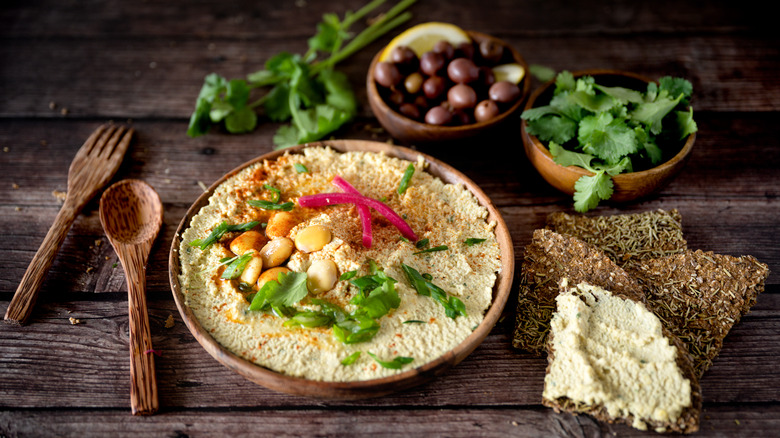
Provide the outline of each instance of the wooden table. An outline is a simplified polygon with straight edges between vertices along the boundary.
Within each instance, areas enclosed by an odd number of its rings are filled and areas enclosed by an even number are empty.
[[[220,365],[201,348],[181,321],[168,285],[168,251],[176,226],[203,188],[234,167],[272,149],[271,138],[279,125],[265,121],[250,135],[231,135],[216,131],[194,140],[184,133],[204,76],[212,71],[232,79],[246,76],[279,51],[303,52],[323,13],[359,9],[362,1],[198,1],[137,2],[32,0],[6,2],[0,9],[0,225],[0,311],[4,312],[23,274],[60,207],[70,160],[93,128],[109,120],[131,124],[138,133],[115,179],[140,178],[155,186],[165,204],[165,223],[147,268],[151,329],[156,350],[161,409],[154,417],[132,417],[129,407],[127,294],[123,273],[100,225],[96,199],[78,217],[54,262],[29,322],[24,327],[0,324],[0,436],[220,436],[224,435],[321,436],[651,436],[628,427],[597,423],[588,417],[557,414],[540,404],[546,360],[510,348],[516,282],[503,318],[481,346],[461,364],[429,384],[382,398],[348,402],[310,399],[274,392],[249,382]],[[749,314],[732,330],[719,357],[701,381],[704,400],[700,436],[775,436],[780,425],[780,236],[777,223],[780,218],[780,37],[765,8],[746,2],[694,2],[659,0],[651,3],[602,0],[587,2],[486,0],[480,2],[429,0],[414,4],[412,24],[436,20],[495,34],[513,44],[529,63],[559,69],[615,68],[651,76],[682,76],[694,83],[694,110],[700,133],[685,171],[657,196],[641,202],[599,208],[595,214],[631,213],[659,208],[680,210],[689,247],[733,255],[753,255],[772,269],[765,291]],[[466,144],[437,146],[423,149],[470,176],[496,203],[509,226],[518,260],[532,233],[552,211],[573,211],[571,199],[550,188],[524,159],[516,120],[492,135]],[[370,56],[391,38],[387,36],[341,64],[361,100],[360,115],[336,137],[391,140],[378,126],[367,105],[363,85]]]

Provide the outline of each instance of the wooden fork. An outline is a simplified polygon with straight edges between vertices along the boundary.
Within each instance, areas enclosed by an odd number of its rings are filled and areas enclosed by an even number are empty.
[[[23,277],[6,311],[4,319],[7,323],[23,324],[30,314],[35,303],[40,288],[59,248],[63,242],[76,217],[86,204],[114,175],[118,169],[128,148],[134,132],[133,128],[129,128],[106,123],[95,130],[79,150],[71,163],[68,174],[67,194],[63,205]]]

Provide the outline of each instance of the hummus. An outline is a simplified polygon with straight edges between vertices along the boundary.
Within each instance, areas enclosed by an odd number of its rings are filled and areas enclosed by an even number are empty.
[[[604,289],[583,283],[569,288],[564,278],[561,288],[563,292],[556,298],[557,308],[551,322],[551,333],[554,353],[545,380],[543,397],[548,400],[567,398],[578,405],[603,406],[612,418],[633,417],[633,427],[644,430],[648,427],[646,421],[675,422],[685,408],[692,405],[691,382],[684,377],[676,362],[677,350],[663,334],[661,321],[641,303],[616,296]]]
[[[421,156],[415,163],[370,152],[338,152],[326,147],[310,147],[297,154],[286,154],[273,161],[262,161],[245,168],[216,188],[208,203],[195,215],[182,235],[180,281],[185,301],[201,324],[217,342],[240,357],[286,375],[325,381],[352,381],[381,378],[424,365],[457,346],[480,324],[492,301],[492,291],[500,266],[499,250],[494,230],[496,223],[487,221],[488,212],[463,185],[447,184],[425,171],[425,161]],[[288,319],[268,311],[250,310],[250,298],[258,290],[238,281],[221,279],[226,258],[237,256],[229,250],[229,241],[239,233],[226,233],[218,242],[203,249],[192,242],[205,239],[219,223],[240,224],[255,221],[266,223],[276,212],[248,205],[248,200],[275,200],[279,203],[293,202],[294,225],[287,236],[291,239],[314,224],[329,228],[333,238],[321,249],[310,252],[295,250],[284,265],[294,272],[306,272],[318,259],[335,261],[339,276],[354,271],[357,277],[369,274],[372,264],[391,278],[401,303],[376,320],[380,328],[369,341],[345,344],[335,337],[331,326],[296,328],[283,325]],[[378,212],[371,210],[373,242],[370,248],[363,246],[359,210],[353,203],[313,208],[302,207],[296,202],[300,197],[323,193],[342,193],[331,181],[338,175],[365,196],[382,201],[406,221],[418,237],[418,243],[402,237],[400,230]],[[311,292],[292,307],[300,311],[319,311],[318,299],[341,308],[347,315],[357,308],[351,301],[360,290],[346,279],[338,279],[332,289],[315,295]],[[402,264],[415,269],[452,298],[462,301],[466,315],[448,317],[442,304],[430,296],[419,295],[405,275]],[[406,190],[400,195],[397,190],[405,171],[411,163],[415,170]],[[400,357],[406,359],[393,369],[379,364]],[[419,253],[422,249],[447,246],[445,250]],[[346,365],[341,362],[355,354],[358,359]]]

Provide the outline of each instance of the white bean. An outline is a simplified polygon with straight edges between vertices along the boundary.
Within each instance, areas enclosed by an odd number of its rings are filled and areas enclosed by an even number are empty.
[[[262,272],[257,280],[257,284],[258,290],[262,288],[268,281],[277,280],[280,273],[287,272],[291,272],[291,270],[285,267],[275,267]]]
[[[285,237],[289,235],[290,231],[298,222],[294,215],[288,212],[280,211],[274,214],[269,220],[265,231],[267,236],[271,239],[281,237]]]
[[[310,292],[314,294],[319,294],[331,290],[334,286],[338,278],[338,269],[335,263],[331,260],[326,259],[313,261],[307,271],[307,287]]]
[[[295,238],[295,247],[299,250],[306,253],[312,252],[320,250],[332,240],[332,234],[329,228],[323,225],[312,225],[298,232]]]
[[[268,241],[268,239],[260,232],[253,230],[248,230],[235,238],[230,242],[229,249],[236,255],[242,255],[250,251],[259,252]]]
[[[258,255],[253,255],[252,257],[246,265],[240,276],[240,281],[247,284],[254,284],[258,279],[261,274],[263,266],[262,258]]]
[[[294,243],[290,238],[284,237],[271,240],[260,251],[260,256],[263,260],[264,267],[268,268],[278,266],[290,257],[294,248]]]

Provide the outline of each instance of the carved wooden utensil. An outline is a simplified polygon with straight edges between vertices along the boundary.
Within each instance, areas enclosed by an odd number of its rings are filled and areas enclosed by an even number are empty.
[[[86,203],[112,178],[118,169],[131,141],[134,129],[110,124],[101,126],[93,132],[76,154],[69,168],[66,200],[24,275],[6,311],[4,319],[7,323],[23,324],[29,316],[35,303],[40,288],[59,248],[62,244],[73,222]]]
[[[129,298],[129,328],[131,361],[130,365],[131,377],[131,406],[133,415],[150,415],[158,410],[158,401],[153,352],[145,297],[145,269],[152,246],[163,222],[163,207],[158,194],[151,186],[140,180],[127,179],[116,183],[107,189],[101,197],[99,211],[100,220],[107,236],[118,256],[125,272]]]

